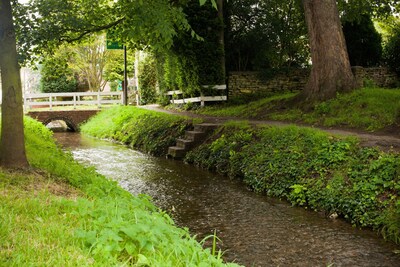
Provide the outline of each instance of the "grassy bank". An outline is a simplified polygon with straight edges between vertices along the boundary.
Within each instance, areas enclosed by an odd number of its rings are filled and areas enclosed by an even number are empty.
[[[241,179],[255,191],[272,196],[286,199],[295,205],[303,206],[318,211],[324,211],[327,215],[336,214],[344,218],[352,224],[361,227],[370,227],[379,232],[386,238],[400,244],[400,158],[398,154],[386,153],[370,148],[361,148],[355,139],[334,137],[313,129],[293,126],[289,127],[254,127],[237,123],[228,123],[217,131],[209,142],[190,152],[186,158],[186,162],[195,164],[204,168]]]
[[[159,156],[166,155],[169,146],[174,145],[178,137],[183,135],[185,131],[191,126],[192,121],[184,117],[164,114],[156,112],[128,106],[129,107],[119,107],[113,108],[103,111],[98,115],[89,120],[86,124],[81,127],[81,131],[86,134],[99,138],[111,139],[128,145],[132,148],[137,149],[150,154]]]
[[[296,127],[269,127],[265,126],[253,127],[243,122],[230,122],[219,129],[209,141],[187,154],[186,161],[210,170],[241,179],[255,191],[280,198],[285,198],[293,204],[324,212],[328,215],[334,214],[343,217],[353,225],[372,228],[388,239],[400,244],[400,158],[398,154],[382,152],[372,148],[361,148],[355,138],[338,138],[313,129]],[[181,128],[182,119],[178,117],[146,111],[138,112],[133,108],[120,108],[103,112],[82,128],[93,135],[101,137],[126,136],[128,143],[137,144],[136,138],[142,140],[142,135],[147,134],[146,129],[155,129],[150,134],[157,139],[147,139],[156,143],[164,139],[172,132],[178,136],[176,129],[186,129],[186,120]],[[113,121],[118,118],[118,125],[112,122],[110,127],[115,129],[103,135],[103,128],[94,128],[101,122]],[[153,118],[158,118],[156,127]],[[123,129],[131,129],[131,133]]]
[[[330,127],[330,126],[356,128],[371,131],[381,130],[389,126],[400,124],[400,89],[363,88],[348,94],[339,95],[334,99],[328,101],[317,103],[310,109],[305,109],[301,106],[293,106],[291,99],[297,94],[291,93],[278,95],[239,105],[230,105],[209,107],[205,109],[200,109],[199,112],[203,114],[218,116],[227,116],[257,119],[266,119],[297,122]]]
[[[199,243],[189,235],[188,231],[176,227],[170,218],[155,207],[146,196],[134,197],[122,189],[115,183],[98,174],[91,168],[86,168],[73,161],[72,156],[63,152],[55,145],[50,132],[39,123],[26,118],[26,138],[28,159],[34,169],[25,173],[0,171],[0,266],[122,266],[126,265],[143,266],[223,266],[222,260],[214,257],[209,249],[203,249]]]

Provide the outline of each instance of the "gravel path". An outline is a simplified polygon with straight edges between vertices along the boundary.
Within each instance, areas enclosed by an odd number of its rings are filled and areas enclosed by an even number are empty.
[[[391,134],[376,132],[377,133],[372,133],[359,130],[351,130],[347,129],[319,127],[315,126],[305,125],[301,125],[299,126],[309,127],[321,130],[335,135],[348,136],[357,136],[360,140],[362,146],[374,147],[378,147],[382,150],[387,151],[391,151],[400,152],[400,130],[389,133]],[[204,120],[204,122],[211,123],[221,124],[227,121],[247,121],[251,124],[257,125],[258,124],[262,124],[276,126],[284,126],[296,124],[294,123],[277,121],[261,120],[253,120],[243,119],[235,117],[218,117],[203,115],[185,111],[167,110],[162,108],[158,105],[147,105],[145,106],[138,106],[141,108],[169,114],[181,115],[193,118],[200,118]]]

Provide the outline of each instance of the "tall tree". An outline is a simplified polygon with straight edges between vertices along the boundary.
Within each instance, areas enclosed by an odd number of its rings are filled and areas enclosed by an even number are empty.
[[[108,58],[110,53],[105,46],[106,41],[104,35],[94,35],[87,39],[86,43],[82,43],[70,48],[70,50],[73,55],[70,60],[69,65],[75,70],[79,77],[87,81],[90,91],[95,92],[99,91],[103,91],[107,81],[104,78],[104,73]]]
[[[312,62],[312,67],[309,80],[301,95],[303,99],[308,102],[312,102],[316,100],[324,100],[335,97],[338,92],[347,92],[353,90],[356,86],[354,75],[352,73],[344,36],[339,16],[336,0],[303,0],[303,4],[308,31]]]
[[[20,71],[17,59],[16,42],[15,33],[12,14],[11,1],[7,0],[1,0],[0,5],[0,63],[2,87],[1,125],[0,156],[0,165],[7,168],[24,168],[28,166],[25,150],[23,119],[22,90],[20,75]]]

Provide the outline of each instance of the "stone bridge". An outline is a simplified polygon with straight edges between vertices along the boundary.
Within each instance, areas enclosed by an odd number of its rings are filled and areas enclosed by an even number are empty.
[[[101,110],[69,110],[65,111],[30,111],[25,114],[39,121],[46,125],[53,121],[60,120],[64,121],[71,130],[75,131],[79,131],[79,125],[98,113]]]

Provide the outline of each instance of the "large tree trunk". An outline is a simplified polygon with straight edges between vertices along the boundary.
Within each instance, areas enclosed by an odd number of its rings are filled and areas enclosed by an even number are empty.
[[[312,65],[311,74],[308,82],[301,96],[305,101],[310,102],[317,100],[325,100],[335,97],[338,92],[347,92],[353,90],[356,85],[354,76],[352,73],[345,42],[336,2],[335,0],[303,0],[306,22],[308,30],[311,51]]]
[[[23,116],[22,95],[22,89],[20,75],[20,71],[17,60],[15,32],[13,24],[11,4],[9,0],[1,0],[0,5],[0,63],[2,87],[1,125],[0,156],[0,165],[7,168],[26,168],[28,164],[25,152]]]

